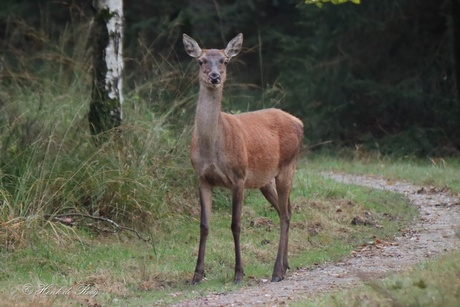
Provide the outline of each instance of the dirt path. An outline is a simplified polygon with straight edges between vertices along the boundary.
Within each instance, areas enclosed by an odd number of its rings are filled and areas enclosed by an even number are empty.
[[[391,244],[370,245],[337,263],[324,264],[312,269],[302,269],[288,272],[287,278],[280,283],[261,282],[255,286],[247,287],[234,292],[220,293],[213,293],[201,298],[180,303],[176,306],[212,306],[271,305],[288,304],[298,299],[315,296],[322,292],[347,288],[360,285],[363,281],[382,277],[391,272],[403,271],[412,265],[440,254],[460,248],[460,200],[444,191],[428,187],[415,186],[403,181],[392,182],[379,178],[343,174],[327,173],[325,176],[344,183],[360,185],[404,194],[408,197],[411,203],[419,208],[420,216],[411,227]]]

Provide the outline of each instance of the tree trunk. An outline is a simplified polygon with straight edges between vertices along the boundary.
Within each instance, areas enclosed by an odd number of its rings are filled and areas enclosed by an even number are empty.
[[[123,100],[122,89],[122,72],[123,68],[122,47],[122,30],[123,8],[122,0],[94,0],[93,5],[96,10],[96,15],[93,35],[94,39],[93,48],[94,46],[93,63],[94,73],[89,115],[89,120],[91,133],[95,136],[99,136],[103,133],[120,126],[122,121],[122,104]]]

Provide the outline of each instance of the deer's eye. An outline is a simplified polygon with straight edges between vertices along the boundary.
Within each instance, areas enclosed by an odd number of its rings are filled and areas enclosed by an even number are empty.
[[[200,66],[206,63],[206,60],[204,59],[199,59],[198,62]]]
[[[224,65],[227,65],[229,62],[229,60],[227,59],[223,61]]]

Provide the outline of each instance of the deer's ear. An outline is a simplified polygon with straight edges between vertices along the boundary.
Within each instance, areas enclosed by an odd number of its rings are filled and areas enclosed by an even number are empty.
[[[229,42],[225,50],[224,51],[225,55],[229,58],[231,58],[235,56],[241,51],[243,40],[243,34],[241,33],[239,34]]]
[[[184,32],[183,37],[183,42],[185,50],[191,57],[198,57],[202,54],[202,50],[199,46],[197,42],[192,38],[186,34]]]

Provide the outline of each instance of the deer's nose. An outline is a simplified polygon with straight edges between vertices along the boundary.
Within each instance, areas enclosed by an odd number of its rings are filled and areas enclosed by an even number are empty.
[[[209,74],[209,77],[212,84],[219,84],[221,80],[219,74],[215,72],[213,72]]]

